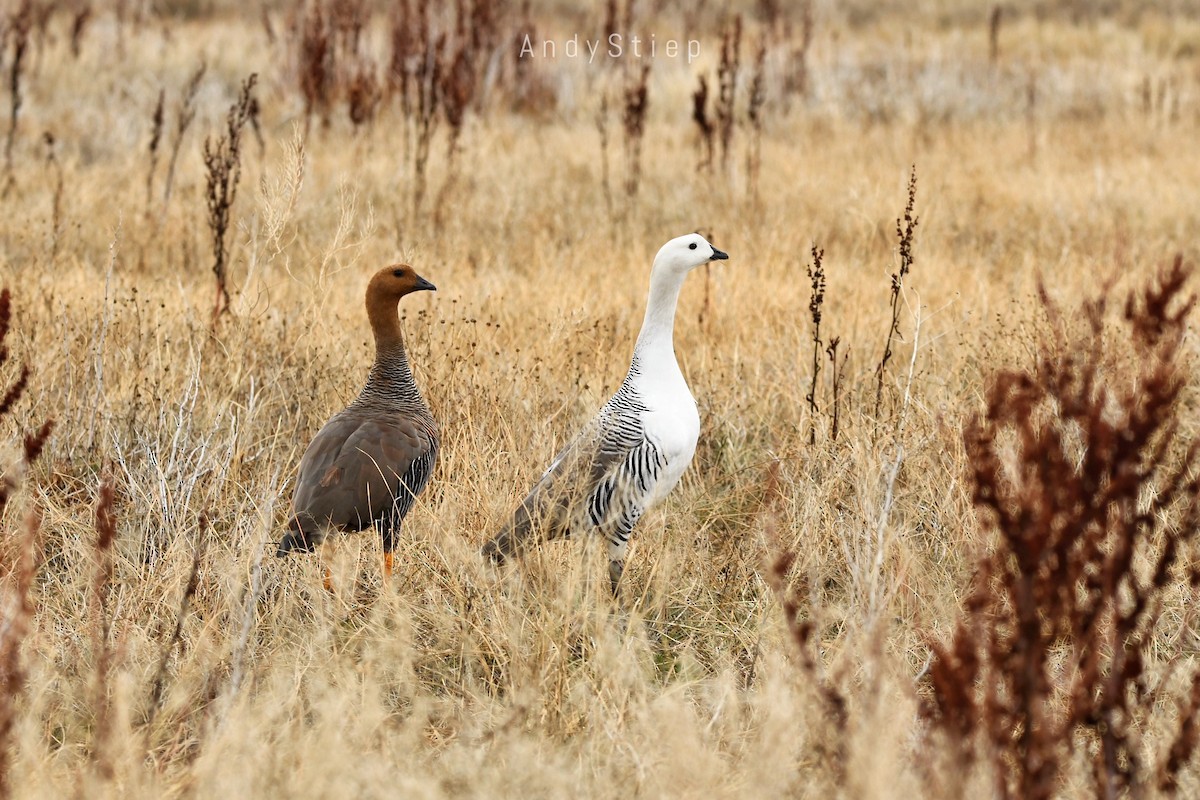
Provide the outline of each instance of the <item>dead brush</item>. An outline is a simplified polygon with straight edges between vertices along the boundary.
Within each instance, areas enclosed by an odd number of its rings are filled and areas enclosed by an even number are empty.
[[[1184,290],[1192,271],[1178,256],[1153,284],[1127,296],[1118,328],[1106,337],[1107,292],[1070,318],[1040,293],[1051,327],[1029,368],[998,371],[988,383],[985,409],[966,424],[964,434],[975,508],[989,535],[972,590],[948,641],[934,643],[921,711],[929,726],[926,736],[942,761],[930,767],[930,781],[950,796],[962,796],[970,775],[991,776],[997,797],[1048,798],[1060,792],[1070,766],[1082,758],[1094,797],[1175,795],[1180,771],[1190,762],[1196,745],[1195,717],[1200,708],[1200,670],[1177,660],[1167,674],[1187,673],[1183,691],[1155,668],[1153,652],[1164,605],[1190,601],[1200,584],[1200,440],[1184,432],[1184,394],[1190,376],[1183,339],[1196,298]],[[1174,702],[1180,721],[1165,743],[1152,738],[1151,721]]]
[[[436,196],[434,227],[439,227],[450,194],[457,181],[457,171],[462,139],[469,113],[482,105],[485,83],[489,83],[490,54],[508,35],[502,16],[504,6],[485,0],[457,0],[452,16],[443,17],[426,4],[403,1],[391,5],[390,20],[391,55],[388,64],[386,85],[390,96],[397,98],[404,118],[404,148],[411,165],[414,212],[420,213],[427,189],[427,172],[433,141],[443,121],[447,130],[447,178]],[[517,72],[524,66],[518,62]]]
[[[305,102],[305,135],[309,134],[313,114],[319,115],[323,127],[328,127],[333,100],[334,82],[334,56],[331,39],[332,32],[321,2],[312,2],[300,23],[297,37],[299,41],[297,70],[299,86]]]
[[[803,0],[800,13],[801,23],[799,41],[791,47],[790,57],[787,62],[787,68],[782,79],[782,94],[785,101],[795,95],[806,99],[810,90],[811,80],[810,53],[815,27],[812,0]]]
[[[8,528],[10,534],[0,545],[0,798],[10,797],[13,791],[9,760],[13,746],[13,731],[17,718],[19,701],[25,687],[26,675],[21,662],[21,647],[29,628],[34,609],[30,596],[40,560],[40,515],[36,506],[31,505],[19,533]],[[53,427],[53,420],[47,420],[37,431],[25,434],[18,464],[6,466],[0,478],[0,519],[30,467],[40,456]],[[0,400],[0,417],[7,416],[26,391],[30,374],[29,366],[23,364],[13,382],[9,384]],[[6,287],[0,293],[0,367],[8,361],[9,351],[5,341],[10,328],[12,313],[11,295]]]
[[[48,2],[44,3],[35,3],[33,7],[33,21],[32,30],[34,34],[35,46],[35,57],[34,66],[35,70],[40,63],[49,45],[55,41],[49,31],[50,22],[59,8],[59,4],[55,2]]]
[[[243,83],[239,96],[227,113],[225,131],[214,140],[207,136],[202,150],[206,171],[206,183],[207,219],[213,245],[213,269],[216,285],[216,296],[212,317],[214,324],[221,315],[228,312],[231,299],[228,287],[227,266],[229,250],[228,235],[231,223],[231,211],[241,173],[241,137],[246,124],[251,121],[255,108],[252,93],[257,80],[257,74],[251,74]]]
[[[319,117],[322,128],[329,129],[334,107],[344,97],[348,116],[355,130],[373,121],[383,96],[375,60],[367,51],[368,32],[371,20],[371,9],[364,0],[311,0],[298,8],[290,17],[287,42],[293,65],[292,74],[304,101],[305,134],[310,133],[313,116]]]
[[[439,226],[452,189],[457,181],[462,139],[468,115],[472,111],[478,113],[483,101],[489,55],[504,38],[501,6],[488,0],[457,0],[454,36],[447,40],[439,55],[443,60],[439,68],[436,87],[443,116],[447,125],[447,178],[438,195],[435,223]]]
[[[363,33],[370,21],[370,13],[365,0],[328,0],[328,18],[335,52],[346,57],[353,57],[361,52]]]
[[[352,74],[347,89],[347,113],[355,130],[373,122],[383,97],[382,90],[377,74],[374,62],[366,58],[359,60]]]
[[[455,55],[450,59],[448,67],[443,70],[440,88],[444,113],[449,129],[447,148],[448,161],[452,169],[459,146],[467,111],[476,93],[475,53],[468,41],[460,39]]]
[[[23,641],[28,632],[34,609],[30,596],[40,559],[40,515],[36,508],[30,508],[19,539],[8,546],[8,550],[16,549],[16,553],[4,552],[4,562],[0,567],[5,577],[3,594],[0,598],[3,620],[0,624],[0,798],[11,798],[13,789],[10,777],[10,753],[12,748],[13,732],[18,713],[17,706],[25,688],[26,674],[21,663],[20,652]]]
[[[446,33],[438,31],[437,21],[431,16],[429,7],[423,3],[410,4],[409,0],[403,0],[392,6],[390,15],[391,47],[387,84],[391,96],[398,99],[404,119],[404,149],[413,171],[412,187],[414,211],[419,212],[424,200],[428,162],[434,136],[438,127],[448,41]]]
[[[512,74],[512,109],[517,110],[535,110],[529,107],[529,102],[533,89],[532,60],[522,56],[522,44],[527,40],[532,41],[538,38],[537,28],[530,11],[529,0],[522,3],[519,20],[516,24],[510,39]]]
[[[798,668],[813,692],[816,703],[820,728],[812,737],[813,757],[830,768],[836,785],[845,785],[847,754],[849,741],[850,709],[848,697],[841,687],[842,677],[828,674],[818,653],[817,628],[812,619],[806,617],[794,590],[789,589],[789,577],[797,555],[783,545],[778,530],[782,493],[779,461],[773,461],[768,468],[763,498],[756,513],[766,538],[776,555],[764,578],[782,609],[785,626],[795,648]]]
[[[417,61],[421,56],[421,45],[427,11],[425,4],[419,4],[415,11],[410,0],[398,0],[390,5],[389,22],[391,54],[387,69],[387,86],[389,94],[398,98],[402,114],[408,119],[413,109],[413,85],[417,67]],[[408,146],[407,139],[405,148],[407,152]]]
[[[327,15],[329,31],[328,66],[331,71],[333,84],[329,101],[334,103],[339,96],[345,96],[348,117],[355,129],[374,120],[382,95],[374,59],[364,49],[364,34],[370,23],[371,12],[364,0],[327,0]],[[328,126],[328,118],[323,123]]]

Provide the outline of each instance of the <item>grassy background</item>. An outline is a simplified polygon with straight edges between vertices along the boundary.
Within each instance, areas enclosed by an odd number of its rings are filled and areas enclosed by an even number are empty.
[[[744,119],[753,48],[767,26],[753,3],[686,13],[667,2],[639,10],[644,29],[703,42],[699,62],[654,61],[638,196],[625,196],[618,65],[537,60],[527,78],[540,100],[521,108],[500,82],[469,113],[452,173],[442,124],[433,142],[424,206],[414,210],[414,170],[401,109],[386,98],[374,123],[356,129],[337,100],[327,127],[314,120],[307,136],[287,7],[270,8],[271,39],[256,8],[217,4],[96,7],[73,58],[67,10],[31,36],[0,224],[0,280],[14,291],[13,359],[35,369],[25,399],[5,424],[6,441],[52,416],[58,428],[3,521],[6,574],[27,507],[41,509],[42,557],[22,659],[29,677],[13,733],[10,781],[16,796],[548,796],[929,796],[916,704],[927,639],[951,625],[984,542],[972,510],[960,432],[995,368],[1027,365],[1037,334],[1036,282],[1067,307],[1093,295],[1103,281],[1139,282],[1178,250],[1194,262],[1200,217],[1200,23],[1183,6],[1166,15],[1145,4],[1009,4],[990,62],[986,8],[950,1],[900,15],[885,5],[815,3],[807,93],[783,91],[802,18],[790,9],[769,38],[758,183],[745,162],[752,131],[739,122],[727,165],[700,169],[690,95],[701,72],[713,83],[722,27],[736,11],[747,15],[737,115]],[[650,258],[665,239],[698,228],[732,257],[688,278],[677,319],[676,349],[701,411],[702,437],[693,465],[669,500],[636,531],[621,602],[606,599],[602,548],[555,542],[503,576],[486,569],[476,551],[564,442],[622,380],[641,318]],[[274,559],[300,454],[321,423],[357,394],[372,354],[361,298],[370,273],[404,259],[440,288],[401,304],[415,375],[444,432],[438,472],[406,523],[391,584],[381,584],[374,536],[347,537],[316,558]],[[201,152],[249,72],[258,72],[263,145],[247,137],[231,236],[232,313],[212,326],[213,285]],[[819,630],[820,666],[852,701],[848,727],[832,729],[810,674],[800,667],[766,575],[783,551],[797,555],[787,585]],[[119,527],[111,597],[113,668],[101,676],[93,600],[96,487],[111,472]],[[876,368],[886,339],[898,217],[912,164],[918,172],[916,262],[901,295],[901,333],[875,414]],[[828,281],[821,332],[848,353],[835,441],[828,360],[818,380],[819,413],[811,414],[810,246],[824,247]],[[182,89],[200,61],[207,63],[169,201],[163,202],[167,142],[151,166],[148,143],[160,88],[170,140]],[[209,521],[197,592],[168,665],[164,707],[150,719],[148,692],[178,613],[202,513]],[[529,11],[540,38],[596,35],[602,15],[546,1]],[[1191,611],[1182,597],[1151,669],[1194,657]],[[366,48],[386,63],[384,19],[376,13]],[[844,773],[834,764],[833,741],[845,742]],[[322,589],[323,563],[333,568],[335,592]],[[1150,728],[1173,724],[1167,708]]]

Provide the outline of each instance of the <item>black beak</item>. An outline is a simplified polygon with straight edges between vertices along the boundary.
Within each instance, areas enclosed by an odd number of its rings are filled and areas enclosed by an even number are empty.
[[[425,290],[436,291],[436,286],[424,278],[418,277],[413,291]]]
[[[728,254],[714,247],[712,248],[713,252],[709,260],[711,261],[718,260],[725,260],[729,258]]]

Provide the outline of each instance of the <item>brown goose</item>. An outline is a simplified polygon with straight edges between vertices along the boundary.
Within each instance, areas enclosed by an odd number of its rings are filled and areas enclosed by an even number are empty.
[[[391,575],[392,555],[401,523],[434,470],[439,444],[437,426],[414,381],[404,344],[397,306],[401,297],[416,291],[436,289],[407,265],[394,265],[378,271],[367,286],[366,306],[375,341],[375,359],[367,381],[357,399],[323,426],[306,450],[300,465],[289,528],[279,544],[277,555],[282,556],[293,550],[311,553],[332,530],[360,531],[374,525],[383,539],[384,575]]]

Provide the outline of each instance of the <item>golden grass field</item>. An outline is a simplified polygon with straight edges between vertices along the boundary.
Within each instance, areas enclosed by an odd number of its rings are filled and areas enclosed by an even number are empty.
[[[1118,291],[1142,284],[1177,253],[1200,257],[1200,20],[1186,9],[1011,6],[989,57],[988,8],[949,0],[906,14],[867,4],[814,3],[808,91],[787,96],[783,88],[802,18],[789,7],[768,41],[758,180],[746,162],[754,134],[745,119],[753,51],[766,24],[753,2],[684,13],[676,3],[638,3],[643,28],[702,42],[697,62],[656,58],[650,75],[639,192],[630,197],[619,88],[628,64],[537,59],[526,78],[537,100],[520,106],[503,79],[474,100],[450,168],[445,120],[434,132],[422,207],[415,208],[411,123],[387,96],[370,124],[351,125],[341,98],[307,129],[287,8],[270,8],[271,37],[258,7],[96,6],[73,57],[67,7],[30,35],[0,221],[0,280],[14,295],[5,383],[27,362],[31,382],[4,426],[8,465],[17,465],[20,435],[52,417],[56,428],[4,514],[5,636],[14,617],[17,555],[31,508],[41,515],[38,563],[8,746],[7,787],[13,797],[938,797],[917,709],[930,641],[950,631],[988,538],[973,508],[962,432],[995,369],[1028,366],[1041,329],[1036,287],[1070,310],[1113,281]],[[477,551],[562,445],[622,380],[642,316],[650,261],[666,239],[698,228],[731,257],[688,278],[676,323],[676,352],[702,413],[701,444],[680,486],[637,529],[620,600],[608,597],[602,548],[556,541],[503,573],[484,565]],[[374,269],[404,259],[439,287],[401,303],[416,378],[443,431],[435,477],[405,524],[392,581],[381,582],[377,536],[346,536],[315,557],[274,558],[301,452],[321,423],[357,394],[372,354],[362,294]],[[214,282],[201,149],[254,71],[264,146],[247,132],[229,236],[230,312],[213,323]],[[746,20],[729,163],[702,170],[690,97],[701,72],[714,82],[722,30],[738,11]],[[915,259],[900,296],[900,329],[876,414],[876,372],[888,331],[899,218],[913,165],[917,174]],[[820,333],[847,353],[834,440],[831,369],[822,355],[815,416],[806,401],[812,376],[810,248],[823,247],[827,285]],[[1168,609],[1148,670],[1162,673],[1196,659],[1195,605],[1186,591]],[[795,554],[784,589],[816,627],[816,664],[804,667],[770,580],[782,552]],[[603,13],[537,1],[528,13],[541,39],[598,31]],[[97,579],[95,507],[104,474],[111,476],[117,527],[111,585]],[[164,184],[180,96],[200,61],[207,63],[167,200]],[[167,657],[203,517],[207,519],[195,593]],[[813,670],[849,699],[846,725],[830,724]],[[386,14],[375,12],[362,48],[386,65]],[[149,144],[160,89],[166,101],[163,139],[152,166]],[[1155,743],[1178,721],[1164,704],[1147,721]],[[1092,796],[1080,766],[1059,787],[1062,796]],[[978,797],[996,789],[983,771],[967,782]],[[165,663],[161,709],[150,700],[160,662]],[[0,63],[7,87],[14,52],[9,37]],[[1200,790],[1193,765],[1183,771],[1184,794]]]

